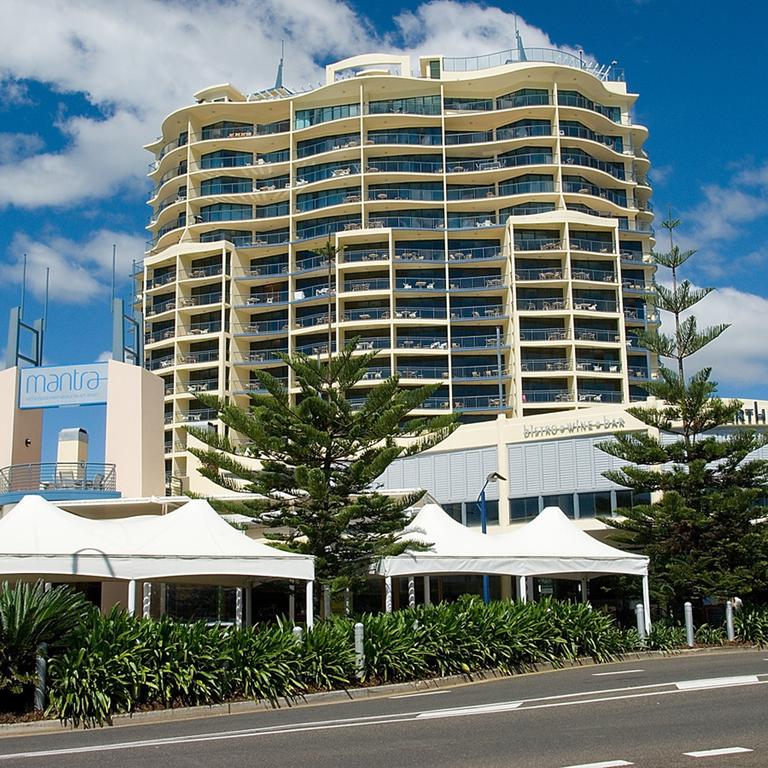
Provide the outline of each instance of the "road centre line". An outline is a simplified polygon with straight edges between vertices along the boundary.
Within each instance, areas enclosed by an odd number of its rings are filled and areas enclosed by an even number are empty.
[[[612,676],[643,672],[646,670],[642,669],[630,669],[628,670],[624,670],[607,672],[593,673],[592,677],[593,676]]]
[[[461,716],[467,716],[559,707],[689,692],[693,690],[670,687],[666,690],[657,690],[666,686],[675,686],[674,682],[657,684],[547,697],[516,702],[501,702],[493,704],[437,710],[431,710],[318,721],[218,732],[96,745],[5,754],[0,754],[0,762],[12,759],[29,758],[116,751],[146,747],[160,747],[177,744],[194,743],[306,732],[409,722],[416,722],[420,719],[438,719]],[[586,695],[620,693],[627,691],[636,691],[622,695],[607,695],[589,699],[577,698]],[[752,682],[750,675],[750,681],[741,685],[767,684],[768,680]],[[526,706],[530,702],[542,702]],[[714,684],[714,688],[725,687]],[[699,691],[707,690],[699,687]]]
[[[739,676],[716,678],[682,681],[673,684],[680,690],[688,690],[703,689],[736,685],[754,684],[759,682],[758,675],[746,675]]]
[[[566,766],[563,768],[619,768],[623,766],[632,766],[634,763],[622,760],[614,760],[610,761],[604,761],[586,764]]]
[[[682,753],[685,755],[690,757],[699,758],[725,755],[754,752],[750,749],[741,747],[729,747],[727,748],[723,748],[697,751]]]

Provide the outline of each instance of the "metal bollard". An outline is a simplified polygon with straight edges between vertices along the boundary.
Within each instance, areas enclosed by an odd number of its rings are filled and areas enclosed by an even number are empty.
[[[643,605],[639,603],[635,607],[637,630],[642,644],[645,644],[646,639],[646,635],[644,611]]]
[[[42,712],[45,708],[45,704],[47,692],[47,650],[48,648],[46,643],[42,643],[37,647],[36,664],[36,681],[34,693],[34,709]]]
[[[364,638],[364,625],[359,622],[354,625],[354,638],[355,664],[356,676],[358,680],[364,679],[365,665]]]
[[[726,601],[726,632],[728,641],[735,641],[734,616],[733,604],[731,600]]]
[[[694,646],[694,630],[693,623],[692,604],[689,602],[684,602],[684,612],[687,644],[690,648]]]
[[[294,627],[292,631],[295,638],[297,642],[301,642],[302,640],[303,631],[301,627],[299,626],[294,626]]]

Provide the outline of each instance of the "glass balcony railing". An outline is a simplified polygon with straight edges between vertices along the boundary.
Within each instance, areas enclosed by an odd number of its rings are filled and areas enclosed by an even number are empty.
[[[288,347],[274,348],[259,350],[250,350],[243,359],[234,361],[237,363],[244,364],[256,364],[272,362],[283,362],[278,354],[288,354]]]
[[[600,253],[611,253],[615,252],[615,247],[612,241],[585,239],[586,238],[571,237],[569,242],[571,250],[581,250]]]
[[[366,173],[396,173],[425,174],[442,173],[443,169],[442,163],[433,161],[409,161],[380,158],[373,158],[368,161],[366,169]]]
[[[202,129],[200,137],[202,141],[217,139],[245,137],[250,137],[254,135],[255,131],[253,125],[241,124],[243,125],[216,126],[206,127]]]
[[[449,248],[448,259],[451,261],[465,261],[496,260],[504,258],[500,246],[489,246],[462,248],[461,250],[452,250],[449,243]]]
[[[441,111],[441,105],[440,96],[431,96],[372,101],[367,104],[366,110],[367,114],[404,114],[427,115],[440,115]]]
[[[480,187],[473,187],[449,188],[447,191],[447,199],[450,201],[473,200],[495,198],[498,194],[493,186],[482,186]]]
[[[445,137],[445,145],[458,145],[476,143],[483,143],[493,141],[493,131],[477,131],[448,133]]]
[[[389,261],[389,253],[388,249],[380,249],[372,248],[363,250],[352,250],[348,249],[344,251],[343,258],[344,263],[356,263],[364,261]]]
[[[622,402],[622,393],[619,391],[593,390],[579,387],[578,402],[594,402],[598,403],[602,402],[617,403]]]
[[[179,336],[190,335],[203,335],[211,333],[217,333],[221,331],[222,326],[220,321],[211,321],[207,322],[191,323],[187,326],[179,329]]]
[[[615,312],[618,310],[616,300],[597,299],[589,297],[584,297],[574,296],[573,301],[573,308],[577,311],[602,312]]]
[[[622,248],[620,243],[619,251],[622,261],[643,262],[647,259],[641,251],[630,250],[626,248]]]
[[[421,307],[411,306],[398,306],[394,313],[395,319],[445,319],[447,316],[447,309],[443,306],[425,306]]]
[[[522,397],[523,403],[532,403],[573,402],[573,395],[567,389],[542,389],[540,390],[532,390],[524,391]]]
[[[180,365],[204,363],[214,362],[219,360],[219,353],[218,349],[206,350],[192,351],[179,356],[178,364]]]
[[[640,306],[635,307],[629,306],[625,306],[623,310],[624,317],[628,320],[632,321],[651,322],[658,322],[659,316],[656,312],[646,307]]]
[[[161,369],[168,368],[172,367],[175,363],[175,356],[165,356],[167,357],[156,358],[149,360],[146,367],[150,370],[156,370]]]
[[[369,368],[363,375],[361,381],[384,380],[389,378],[391,374],[391,369],[387,366],[385,367],[381,367]]]
[[[585,358],[579,358],[576,363],[576,372],[606,373],[621,373],[621,364],[619,360],[612,360]]]
[[[567,121],[561,121],[560,126],[560,135],[562,136],[585,139],[605,145],[619,153],[624,152],[624,139],[620,136],[612,136],[599,134],[581,125],[572,125],[567,123]]]
[[[487,214],[483,213],[462,215],[449,214],[448,228],[452,230],[459,229],[470,229],[499,227],[504,226],[504,217],[497,217],[495,213]]]
[[[360,188],[350,189],[336,190],[303,199],[300,198],[297,202],[296,213],[303,213],[328,207],[352,203],[359,203],[361,200]]]
[[[373,215],[369,214],[368,227],[373,228],[391,228],[425,230],[431,230],[444,228],[444,222],[442,217],[436,218],[421,216],[388,216],[381,214]]]
[[[218,412],[214,409],[200,409],[198,410],[190,410],[187,414],[180,413],[177,420],[181,422],[204,422],[218,420]]]
[[[288,331],[288,319],[274,320],[252,321],[235,326],[234,333],[239,336],[262,335],[281,333]]]
[[[445,290],[446,282],[444,278],[432,277],[425,276],[421,277],[409,276],[411,277],[397,277],[395,283],[396,290],[403,291],[413,290],[418,291],[428,291],[435,290],[440,291]]]
[[[616,343],[621,342],[621,336],[618,330],[578,327],[575,330],[575,340],[591,342],[589,341]]]
[[[336,150],[359,147],[360,143],[360,139],[358,134],[344,134],[346,135],[336,136],[303,142],[299,142],[297,149],[297,158],[300,159],[318,154]]]
[[[209,379],[203,379],[191,380],[186,383],[180,383],[177,390],[182,393],[193,393],[214,391],[218,389],[218,379],[214,378]]]
[[[147,290],[169,284],[175,281],[176,277],[176,272],[174,271],[151,277],[153,278],[148,279],[146,286]]]
[[[492,318],[499,318],[504,316],[504,309],[500,306],[478,305],[480,306],[470,306],[466,307],[452,306],[450,314],[452,320],[472,320]]]
[[[222,299],[222,292],[219,291],[202,294],[198,294],[187,297],[180,297],[177,302],[178,308],[184,308],[197,307],[205,305],[221,303]]]
[[[162,328],[145,333],[145,344],[150,344],[162,341],[169,341],[175,338],[176,334],[175,327],[171,327],[167,328]]]
[[[435,410],[444,409],[449,409],[451,404],[449,399],[446,397],[434,397],[434,396],[426,399],[419,408],[424,409]]]
[[[336,292],[336,287],[332,284],[329,286],[327,281],[318,283],[310,285],[305,285],[295,290],[293,297],[293,302],[299,302],[319,298],[326,298],[330,296],[335,296]]]
[[[531,358],[523,359],[520,364],[520,368],[521,372],[541,372],[568,371],[572,368],[571,363],[568,359],[560,357],[555,357],[551,358]]]
[[[372,201],[389,201],[410,200],[430,202],[443,202],[443,192],[442,188],[438,189],[392,188],[385,189],[379,188],[369,189],[368,195],[368,199]]]
[[[289,268],[287,264],[274,263],[276,264],[266,264],[254,265],[245,268],[241,274],[236,275],[236,279],[241,280],[251,278],[257,278],[270,277],[278,275],[285,275],[289,272]]]
[[[460,411],[477,410],[500,409],[506,407],[502,399],[495,395],[464,395],[460,396],[454,396],[453,401],[453,408]]]
[[[487,363],[482,365],[462,366],[453,365],[452,374],[454,379],[465,379],[469,380],[486,379],[496,379],[507,376],[508,372],[503,369],[499,371],[496,361],[492,363]]]
[[[278,232],[261,232],[253,234],[244,232],[243,236],[231,237],[227,237],[233,244],[239,248],[255,248],[272,246],[277,245],[286,245],[289,241],[289,236],[287,230]],[[205,242],[201,236],[201,242]]]
[[[447,159],[447,173],[455,173],[485,171],[532,165],[547,165],[553,163],[553,156],[551,152],[534,153],[493,158],[475,159],[465,159],[454,161]]]
[[[515,239],[513,248],[517,251],[540,251],[563,250],[564,246],[560,238],[537,238]]]
[[[492,99],[478,99],[464,98],[446,97],[444,104],[445,111],[475,112],[480,111],[492,111],[494,108],[494,103]]]
[[[311,183],[333,178],[343,178],[361,173],[359,163],[342,162],[344,163],[330,163],[315,167],[298,168],[296,171],[295,186],[300,187],[305,185]]]
[[[542,298],[518,298],[518,309],[521,311],[562,311],[568,308],[568,302],[561,296],[553,296]]]
[[[560,280],[562,280],[564,273],[562,268],[542,266],[538,268],[515,268],[515,276],[516,280],[521,281]]]
[[[631,172],[628,174],[624,166],[620,164],[612,163],[599,160],[588,155],[583,155],[579,153],[563,153],[562,162],[563,165],[573,165],[583,167],[587,167],[603,171],[620,180],[624,180],[628,178],[633,178]]]
[[[329,314],[326,310],[325,312],[307,314],[297,317],[294,322],[294,327],[298,329],[313,328],[319,326],[327,326],[329,322]],[[332,323],[336,322],[337,317],[335,312],[330,312],[330,322]]]
[[[596,185],[579,181],[575,181],[563,180],[563,191],[567,193],[574,193],[586,195],[590,195],[606,199],[621,207],[627,207],[627,196],[625,191],[621,190],[614,190],[602,188]]]
[[[447,350],[449,346],[446,337],[426,336],[398,336],[396,343],[397,349],[434,349]]]
[[[425,133],[402,131],[395,131],[379,132],[369,131],[366,141],[366,145],[417,145],[438,146],[442,144],[442,135],[439,133]]]
[[[297,241],[315,239],[329,236],[337,232],[361,229],[362,226],[359,217],[346,220],[326,222],[310,226],[303,226],[297,228],[296,237]]]
[[[560,90],[558,93],[558,105],[563,106],[590,110],[602,115],[614,122],[621,122],[621,110],[619,107],[603,105],[592,101],[576,91],[570,91]]]
[[[364,291],[389,290],[389,278],[362,278],[360,279],[354,279],[345,281],[343,289],[346,292],[360,292]]]
[[[613,270],[604,270],[584,268],[574,266],[571,270],[571,276],[573,280],[581,280],[597,282],[613,283],[617,281]]]
[[[309,257],[300,259],[296,263],[297,272],[302,272],[320,269],[327,269],[329,265],[329,261],[326,257],[318,256]]]
[[[520,329],[519,336],[521,342],[560,341],[564,341],[570,339],[570,335],[568,331],[561,327],[553,327],[549,328]]]
[[[431,261],[436,262],[445,261],[445,251],[442,249],[418,248],[395,248],[395,259],[402,261]]]
[[[477,349],[482,348],[491,349],[495,349],[499,346],[507,346],[502,333],[498,341],[494,332],[494,335],[453,336],[451,343],[451,349]]]
[[[472,307],[451,307],[451,320],[478,320],[487,319],[490,317],[504,317],[504,309],[500,306],[489,306],[482,304],[483,305]]]
[[[651,377],[647,367],[635,366],[629,366],[628,370],[628,374],[630,378],[635,379],[647,380]]]
[[[450,376],[447,367],[428,367],[418,366],[398,365],[397,370],[397,374],[400,378],[407,379],[446,379]]]
[[[147,307],[146,316],[148,317],[168,311],[174,310],[176,307],[176,299],[174,298],[153,303],[150,307]]]
[[[219,276],[222,274],[222,267],[221,263],[196,266],[194,265],[189,268],[187,273],[181,277],[183,279],[196,279],[208,277]]]
[[[533,137],[551,136],[553,132],[551,124],[541,125],[533,124],[535,125],[511,126],[500,127],[496,131],[496,141]]]
[[[499,185],[499,196],[507,196],[528,194],[551,193],[557,191],[556,185],[552,179],[545,179],[545,180],[522,182],[506,182]]]
[[[263,304],[276,304],[288,302],[289,298],[289,294],[287,290],[283,290],[277,291],[276,290],[263,292],[253,292],[245,298],[244,303],[240,302],[236,303],[238,307],[251,306],[255,306]]]
[[[622,278],[622,289],[626,292],[636,292],[649,293],[653,291],[653,285],[649,283],[645,283],[643,280],[635,278]]]
[[[359,321],[363,322],[375,320],[385,320],[391,318],[392,313],[390,309],[385,307],[369,307],[371,308],[348,309],[344,311],[342,317],[345,322],[355,322]]]
[[[486,276],[468,277],[451,277],[449,281],[449,288],[452,290],[465,290],[472,289],[476,290],[491,289],[497,289],[507,287],[502,277],[494,275],[484,275]]]

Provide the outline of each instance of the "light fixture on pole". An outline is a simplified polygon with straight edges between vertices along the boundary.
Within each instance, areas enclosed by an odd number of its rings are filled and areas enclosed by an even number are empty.
[[[479,495],[477,504],[479,508],[481,517],[481,532],[487,535],[487,519],[486,496],[486,488],[489,483],[496,482],[500,480],[505,481],[507,479],[498,472],[494,471],[487,476],[484,484]],[[483,580],[483,602],[487,605],[490,601],[490,590],[489,577],[486,573],[482,578]]]

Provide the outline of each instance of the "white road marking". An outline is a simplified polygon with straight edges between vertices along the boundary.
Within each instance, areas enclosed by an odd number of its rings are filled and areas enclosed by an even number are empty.
[[[680,681],[673,684],[680,690],[689,690],[722,687],[738,685],[754,684],[759,682],[758,675],[746,675],[740,676]]]
[[[515,702],[505,702],[493,704],[480,705],[437,710],[422,712],[417,715],[417,719],[436,719],[450,717],[457,717],[474,715],[488,713],[494,713],[503,712],[519,708],[523,702],[517,701]]]
[[[436,690],[438,691],[433,691],[405,694],[394,695],[387,697],[390,699],[401,699],[418,697],[438,695],[449,694],[452,691],[446,690]]]
[[[593,673],[593,676],[609,676],[622,675],[626,674],[644,672],[644,669],[628,669],[630,670],[625,670],[606,672],[597,673]]]
[[[696,758],[699,758],[717,756],[741,753],[748,753],[754,751],[751,749],[740,747],[730,747],[724,748],[689,752],[684,753],[684,755]]]
[[[606,761],[584,764],[566,766],[563,768],[618,768],[622,766],[632,766],[634,763],[622,760],[615,760],[611,761]]]

